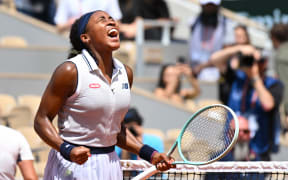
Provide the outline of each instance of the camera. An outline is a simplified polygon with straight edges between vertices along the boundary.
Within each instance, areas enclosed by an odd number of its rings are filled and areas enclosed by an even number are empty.
[[[187,62],[185,58],[186,57],[180,56],[179,58],[178,56],[177,63],[182,64],[186,64]]]
[[[250,67],[254,64],[255,60],[253,56],[254,55],[245,55],[240,52],[238,52],[237,57],[238,55],[239,63],[239,67]]]

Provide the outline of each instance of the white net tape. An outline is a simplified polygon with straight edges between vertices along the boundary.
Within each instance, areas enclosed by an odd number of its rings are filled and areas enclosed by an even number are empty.
[[[246,162],[238,161],[235,161],[231,162],[215,162],[211,164],[199,166],[187,165],[179,165],[174,169],[170,169],[169,172],[174,173],[181,173],[185,172],[189,173],[189,172],[193,173],[218,172],[236,172],[240,173],[244,172],[247,173],[251,172],[264,173],[275,173],[273,172],[282,173],[288,173],[288,161],[252,161]],[[148,161],[140,160],[121,160],[121,164],[123,172],[124,171],[143,171],[148,168],[152,166],[153,165],[147,162]]]

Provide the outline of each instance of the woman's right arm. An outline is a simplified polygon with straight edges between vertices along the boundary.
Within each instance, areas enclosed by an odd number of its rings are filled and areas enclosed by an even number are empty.
[[[83,146],[74,147],[67,144],[63,144],[64,141],[61,139],[52,123],[52,121],[56,115],[60,110],[67,99],[69,97],[75,92],[77,85],[77,71],[76,67],[73,63],[69,62],[65,62],[57,68],[52,77],[44,93],[37,113],[34,122],[34,129],[43,140],[50,146],[58,151],[60,151],[62,156],[67,160],[81,164],[85,163],[90,155],[90,149]],[[68,149],[63,150],[67,157],[63,156],[62,152],[60,150],[60,146]]]
[[[60,146],[63,142],[52,123],[52,121],[59,111],[68,97],[74,93],[77,83],[77,70],[74,64],[69,62],[65,62],[58,67],[53,74],[49,83],[44,93],[34,121],[34,129],[42,139],[44,141],[53,148],[59,152]]]

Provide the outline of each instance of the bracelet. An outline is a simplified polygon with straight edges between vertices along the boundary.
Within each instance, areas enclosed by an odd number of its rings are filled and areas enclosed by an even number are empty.
[[[142,146],[139,153],[139,156],[143,159],[149,162],[151,162],[153,154],[156,152],[158,152],[158,151],[151,147],[145,144],[145,145]]]
[[[75,147],[77,147],[66,142],[63,142],[60,146],[60,153],[64,158],[65,159],[69,161],[71,161],[70,156],[70,154],[73,148]]]

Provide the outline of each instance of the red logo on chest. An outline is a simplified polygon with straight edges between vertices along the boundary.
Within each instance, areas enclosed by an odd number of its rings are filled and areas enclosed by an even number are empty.
[[[98,83],[91,83],[90,85],[89,83],[89,88],[100,88],[102,86]]]

